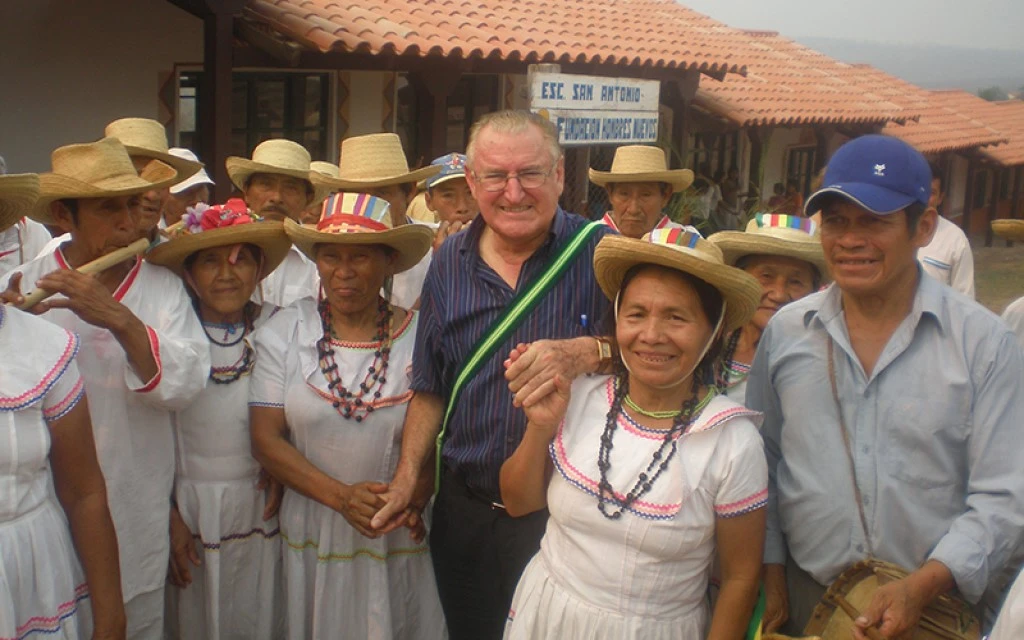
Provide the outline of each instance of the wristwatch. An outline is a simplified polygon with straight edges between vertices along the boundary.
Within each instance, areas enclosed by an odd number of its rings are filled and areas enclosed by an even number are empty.
[[[603,371],[606,366],[611,364],[613,357],[613,352],[610,340],[604,337],[599,337],[595,336],[598,351],[599,361],[599,365]]]

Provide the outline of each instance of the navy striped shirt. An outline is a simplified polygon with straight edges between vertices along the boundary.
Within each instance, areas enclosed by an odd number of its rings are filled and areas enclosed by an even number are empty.
[[[523,410],[514,408],[502,365],[515,344],[545,339],[565,339],[591,334],[595,322],[604,319],[610,305],[594,280],[593,255],[598,240],[613,231],[604,228],[598,229],[560,280],[464,388],[448,426],[442,457],[447,468],[459,474],[469,487],[497,501],[499,494],[499,473],[502,463],[515,451],[525,431],[526,419]],[[439,395],[446,403],[460,366],[490,326],[499,319],[516,294],[534,281],[559,251],[587,221],[581,217],[557,209],[547,241],[523,264],[515,291],[481,258],[477,247],[486,224],[479,215],[464,232],[450,237],[432,259],[422,290],[420,320],[413,359],[412,390]],[[584,314],[588,319],[588,328],[580,320]]]

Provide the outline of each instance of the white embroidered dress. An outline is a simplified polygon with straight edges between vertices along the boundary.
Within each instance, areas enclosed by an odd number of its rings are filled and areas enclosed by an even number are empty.
[[[705,595],[715,549],[715,518],[739,515],[765,506],[767,498],[767,468],[757,427],[760,416],[721,396],[715,397],[679,439],[677,452],[650,490],[616,521],[604,517],[596,506],[600,474],[597,463],[600,441],[614,394],[614,379],[606,375],[575,380],[568,412],[550,447],[554,468],[547,495],[550,517],[540,550],[527,567],[517,587],[504,633],[506,639],[692,640],[705,637],[710,619]],[[608,479],[619,494],[629,492],[660,446],[665,432],[646,428],[621,415],[613,441]]]
[[[0,542],[0,640],[19,640],[38,637],[87,640],[91,633],[91,613],[86,586],[73,545],[65,516],[54,496],[48,457],[51,443],[48,423],[66,415],[83,397],[83,385],[74,359],[79,343],[73,335],[49,323],[0,305],[0,443]]]
[[[414,543],[405,527],[373,540],[360,535],[338,512],[290,490],[285,493],[279,519],[283,544],[288,639],[429,640],[446,637],[443,615],[438,597],[427,543]],[[399,458],[404,415],[411,394],[409,376],[418,316],[412,312],[394,334],[382,397],[377,402],[377,409],[361,422],[343,419],[332,405],[315,344],[323,333],[315,301],[306,299],[280,312],[253,335],[258,363],[251,382],[250,405],[284,408],[292,443],[314,466],[347,485],[367,481],[390,482]],[[358,388],[373,360],[378,343],[334,342],[334,352],[339,374],[346,389]]]
[[[39,316],[79,335],[81,347],[77,360],[85,385],[99,461],[106,483],[109,505],[118,539],[123,595],[126,603],[137,596],[162,591],[166,582],[169,550],[169,500],[172,492],[175,462],[172,411],[186,407],[205,385],[210,366],[208,342],[180,280],[172,271],[138,260],[113,295],[146,325],[150,346],[159,371],[151,380],[142,381],[130,366],[125,353],[110,331],[88,324],[66,309],[53,309]],[[68,266],[60,249],[21,266],[25,283],[33,283],[46,274]],[[163,595],[144,611],[128,611],[130,626],[144,619],[163,623]]]
[[[202,565],[189,567],[193,582],[184,589],[168,586],[168,623],[171,637],[195,640],[275,640],[284,637],[283,592],[281,570],[281,549],[277,517],[263,521],[264,491],[256,488],[260,466],[251,455],[248,403],[250,375],[244,375],[227,385],[210,382],[190,406],[174,415],[177,456],[175,495],[181,515],[196,539]],[[210,341],[212,367],[234,367],[244,356],[245,345],[238,326],[238,343],[226,346]],[[277,308],[266,304],[255,323],[262,327]],[[213,336],[218,329],[206,328]]]

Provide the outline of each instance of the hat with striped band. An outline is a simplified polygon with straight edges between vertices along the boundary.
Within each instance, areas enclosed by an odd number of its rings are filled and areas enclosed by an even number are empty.
[[[393,273],[400,273],[416,265],[430,249],[433,239],[433,230],[425,225],[409,224],[393,228],[387,200],[363,193],[338,192],[328,197],[323,203],[320,221],[314,225],[301,225],[289,219],[285,221],[285,229],[289,237],[298,249],[312,260],[316,260],[316,245],[323,244],[382,245],[392,248],[396,253]]]
[[[816,267],[822,277],[827,276],[827,265],[820,241],[820,232],[816,223],[810,219],[785,214],[759,213],[748,223],[745,232],[733,231],[725,231],[710,236],[709,241],[721,249],[726,263],[734,267],[742,257],[753,255],[783,256],[805,261]]]
[[[614,301],[627,274],[632,268],[642,265],[655,265],[683,272],[704,281],[719,291],[725,303],[723,326],[725,331],[729,332],[747,323],[754,313],[760,301],[761,287],[757,280],[742,270],[726,265],[721,250],[715,245],[696,234],[679,228],[655,229],[640,239],[611,235],[604,237],[595,249],[594,268],[598,284],[609,299]]]

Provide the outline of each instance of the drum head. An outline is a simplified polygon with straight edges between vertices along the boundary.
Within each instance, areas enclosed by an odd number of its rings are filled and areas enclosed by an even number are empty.
[[[896,565],[876,560],[867,560],[855,564],[841,574],[828,590],[814,610],[811,618],[804,630],[805,635],[818,635],[824,640],[848,640],[852,638],[853,619],[867,608],[876,590],[884,585],[907,576],[908,572]],[[960,598],[944,595],[926,607],[917,628],[907,637],[912,640],[980,640],[980,624],[970,606]]]

